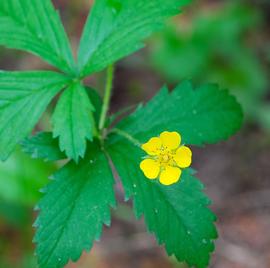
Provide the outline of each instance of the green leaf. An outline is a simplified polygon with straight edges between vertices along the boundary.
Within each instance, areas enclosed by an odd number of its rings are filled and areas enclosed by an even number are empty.
[[[120,122],[116,127],[126,132],[138,140],[142,143],[147,141],[151,136],[157,136],[163,131],[178,131],[182,136],[183,143],[187,144],[196,145],[211,144],[226,139],[236,132],[241,126],[243,118],[241,107],[233,96],[230,95],[227,90],[221,90],[215,85],[208,84],[195,89],[194,90],[190,82],[186,81],[181,84],[170,93],[166,87],[161,90],[149,103],[144,106],[140,105],[135,112]]]
[[[9,48],[24,50],[39,56],[49,63],[68,73],[72,69],[74,64],[69,42],[59,16],[55,10],[50,0],[4,0],[0,2],[0,26],[1,30],[0,37],[0,44]]]
[[[33,136],[25,138],[20,144],[21,144],[23,151],[31,156],[32,158],[37,159],[43,159],[47,161],[54,161],[61,160],[66,158],[66,155],[62,152],[60,151],[58,139],[54,139],[52,133],[50,132],[40,132]]]
[[[54,126],[53,133],[54,138],[59,136],[60,147],[61,151],[65,151],[68,157],[72,158],[77,162],[79,158],[84,156],[86,150],[87,144],[87,140],[92,140],[95,128],[92,112],[94,109],[89,99],[84,87],[78,82],[69,86],[62,95],[56,106],[52,119],[53,125]]]
[[[99,239],[101,234],[103,224],[110,225],[110,211],[109,206],[115,206],[115,200],[113,188],[114,181],[107,159],[97,144],[92,143],[92,147],[84,159],[77,164],[71,162],[55,174],[52,181],[45,190],[46,194],[39,204],[40,213],[35,225],[38,227],[36,235],[34,240],[37,244],[37,255],[40,268],[62,268],[70,259],[74,262],[78,260],[83,250],[90,250],[94,241]]]
[[[148,37],[155,31],[160,30],[163,26],[166,19],[171,16],[175,15],[180,12],[179,8],[188,2],[187,0],[167,0],[166,2],[159,0],[150,0],[146,1],[142,0],[97,0],[94,4],[85,26],[80,44],[78,56],[79,65],[81,70],[81,75],[84,76],[101,70],[120,59],[136,51],[145,45],[141,42]]]
[[[86,91],[91,102],[94,108],[94,113],[93,111],[95,122],[99,122],[100,117],[102,108],[102,99],[96,90],[88,87],[86,87]]]
[[[209,262],[209,255],[214,249],[213,239],[217,238],[217,233],[214,224],[216,218],[207,207],[210,203],[209,199],[202,192],[203,186],[193,175],[192,171],[187,169],[183,171],[180,182],[171,186],[165,186],[161,184],[156,180],[150,180],[146,178],[140,170],[139,165],[145,153],[139,148],[125,141],[112,145],[108,145],[107,149],[118,172],[122,181],[126,195],[127,200],[133,197],[135,214],[139,218],[144,215],[145,222],[149,231],[155,234],[159,244],[164,244],[168,255],[175,255],[179,261],[188,263],[191,267],[206,268]]]
[[[65,76],[52,72],[47,72],[0,72],[0,153],[0,159],[5,160],[13,150],[17,143],[27,136],[36,124],[49,103],[56,94],[64,87],[67,82],[67,78]]]

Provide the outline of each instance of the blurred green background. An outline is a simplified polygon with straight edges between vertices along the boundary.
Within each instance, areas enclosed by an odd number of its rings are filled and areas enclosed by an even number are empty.
[[[117,64],[114,92],[111,110],[113,112],[125,107],[151,98],[165,82],[171,87],[185,79],[191,79],[195,85],[208,82],[219,84],[221,88],[226,88],[236,95],[245,112],[245,125],[241,132],[229,141],[202,149],[194,149],[194,166],[198,171],[198,175],[206,185],[206,192],[213,200],[213,209],[219,218],[218,225],[220,236],[210,267],[217,268],[270,268],[270,171],[269,167],[270,153],[270,37],[270,0],[233,1],[201,0],[187,6],[183,14],[169,21],[165,29],[148,40],[146,48],[122,61]],[[32,239],[34,231],[32,226],[36,213],[32,211],[41,195],[39,190],[48,182],[48,178],[61,163],[53,164],[31,159],[18,148],[8,161],[0,164],[0,268],[37,268],[33,250]],[[174,258],[167,258],[164,250],[156,245],[153,237],[147,234],[142,220],[136,223],[129,205],[119,205],[119,210],[113,213],[113,220],[111,229],[106,228],[101,242],[96,244],[90,254],[84,253],[78,264],[68,264],[68,267],[123,268],[163,268],[174,267],[185,268],[185,264],[177,264]],[[78,45],[79,38],[87,13],[89,2],[82,0],[76,1],[54,0],[55,6],[59,9],[74,48]],[[9,70],[51,69],[35,57],[25,53],[0,48],[0,69]],[[53,102],[35,130],[50,129],[49,115],[54,105]],[[88,83],[98,89],[101,94],[104,76],[102,73],[88,79]],[[117,197],[122,203],[123,197],[121,187],[117,185]]]

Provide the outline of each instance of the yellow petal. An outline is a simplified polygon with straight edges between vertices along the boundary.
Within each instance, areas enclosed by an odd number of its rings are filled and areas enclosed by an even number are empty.
[[[165,131],[160,134],[160,139],[162,140],[162,144],[165,148],[166,147],[171,150],[177,149],[180,145],[181,141],[181,137],[179,133],[175,132],[171,132]]]
[[[187,147],[185,146],[181,146],[176,152],[175,157],[174,155],[174,160],[177,164],[178,166],[182,168],[186,168],[190,166],[192,161],[192,154],[191,150]]]
[[[141,146],[141,147],[147,154],[152,155],[157,155],[159,152],[161,148],[162,143],[160,138],[156,137],[151,138],[147,143],[146,143]]]
[[[160,170],[160,165],[155,161],[151,159],[145,159],[140,163],[140,167],[144,174],[148,179],[156,179],[158,177]]]
[[[175,183],[179,181],[180,177],[182,172],[180,168],[168,166],[162,171],[161,172],[160,177],[159,179],[162,184],[166,185],[170,185]]]

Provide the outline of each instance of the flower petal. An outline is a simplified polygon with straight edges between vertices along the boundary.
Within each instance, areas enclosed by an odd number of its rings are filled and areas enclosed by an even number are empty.
[[[181,137],[179,133],[175,132],[171,132],[165,131],[160,134],[160,139],[162,140],[162,144],[165,148],[166,147],[171,150],[177,149],[180,145],[181,141]]]
[[[146,143],[141,146],[141,147],[147,154],[152,155],[158,155],[159,152],[161,148],[162,144],[162,142],[160,138],[158,137],[154,137],[152,138]]]
[[[180,177],[182,172],[180,168],[168,166],[162,171],[161,172],[160,177],[159,179],[162,184],[166,185],[170,185],[175,183],[179,181]]]
[[[160,167],[159,163],[152,159],[145,159],[140,163],[140,167],[144,174],[148,179],[156,179],[158,176],[160,172]]]
[[[187,147],[185,146],[181,146],[176,152],[175,157],[174,155],[174,160],[180,168],[186,168],[190,166],[192,161],[192,154],[191,150]]]

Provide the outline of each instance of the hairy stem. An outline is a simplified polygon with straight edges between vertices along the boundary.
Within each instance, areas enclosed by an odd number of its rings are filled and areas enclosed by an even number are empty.
[[[119,129],[115,128],[111,130],[111,133],[115,133],[118,134],[118,135],[123,137],[128,140],[133,144],[136,146],[141,147],[141,143],[136,139],[128,133]]]
[[[108,113],[111,96],[112,89],[113,85],[114,67],[114,65],[110,65],[107,69],[107,74],[105,91],[103,100],[103,104],[100,118],[99,125],[99,130],[103,130],[106,120],[107,113]]]

